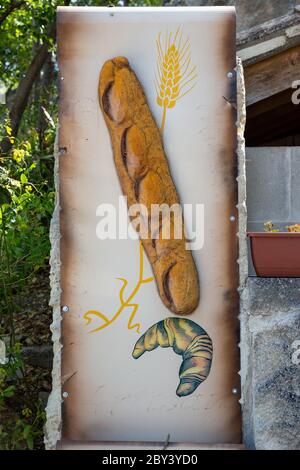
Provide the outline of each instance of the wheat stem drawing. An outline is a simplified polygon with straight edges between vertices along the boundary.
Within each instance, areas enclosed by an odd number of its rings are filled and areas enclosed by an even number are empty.
[[[162,134],[165,127],[167,109],[174,108],[178,100],[191,91],[196,84],[195,80],[197,76],[196,67],[191,65],[191,56],[189,39],[182,41],[182,33],[179,27],[175,34],[171,32],[166,34],[164,43],[162,46],[161,36],[160,32],[156,40],[157,48],[157,69],[155,73],[155,84],[157,96],[156,101],[159,106],[163,108],[162,120],[160,130]]]
[[[135,286],[131,292],[125,300],[124,296],[124,292],[128,284],[128,280],[122,277],[118,278],[122,283],[119,293],[120,306],[113,316],[109,318],[101,312],[96,310],[90,310],[83,315],[83,317],[86,321],[86,325],[89,325],[92,321],[91,315],[92,316],[100,318],[103,322],[103,324],[96,328],[90,331],[90,333],[96,332],[101,330],[112,324],[121,314],[125,308],[131,308],[132,310],[131,314],[128,321],[128,330],[135,329],[138,334],[140,334],[141,327],[140,323],[132,324],[135,316],[137,312],[139,305],[136,303],[131,302],[137,293],[142,285],[150,282],[155,278],[151,277],[144,279],[143,274],[144,267],[143,248],[142,243],[140,240],[139,255],[139,275],[138,280]]]

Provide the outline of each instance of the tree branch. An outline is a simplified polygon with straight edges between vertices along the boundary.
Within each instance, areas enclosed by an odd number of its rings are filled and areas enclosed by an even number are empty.
[[[33,85],[48,57],[49,43],[49,39],[55,39],[56,35],[56,21],[50,26],[50,30],[47,37],[42,45],[38,48],[35,56],[29,66],[25,75],[21,80],[15,92],[14,100],[10,108],[9,117],[12,137],[16,137],[18,132],[22,116],[27,104]],[[7,134],[0,143],[0,155],[8,152],[12,146],[9,136]],[[64,0],[63,2],[66,7],[70,4],[70,0]],[[18,2],[19,6],[22,2]]]
[[[33,85],[45,62],[48,56],[49,43],[47,39],[38,49],[36,54],[31,63],[25,75],[21,80],[16,90],[13,103],[10,110],[9,114],[10,126],[12,130],[11,132],[12,136],[16,136],[19,128],[22,116],[27,104]],[[1,150],[1,154],[7,153],[10,149],[12,145],[8,136],[5,136],[1,142],[0,146]],[[54,39],[56,34],[56,25],[55,23],[51,26],[48,38]]]
[[[25,4],[25,1],[21,1],[17,2],[13,1],[4,12],[0,14],[0,25],[4,22],[7,17],[15,10],[21,7]]]

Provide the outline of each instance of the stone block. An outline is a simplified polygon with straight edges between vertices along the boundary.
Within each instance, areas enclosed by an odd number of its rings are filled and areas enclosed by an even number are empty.
[[[300,278],[259,278],[255,277],[248,280],[249,298],[249,311],[251,315],[274,315],[277,313],[291,312],[300,309]],[[299,340],[300,338],[300,331],[299,333]]]
[[[252,325],[252,362],[253,366],[252,377],[253,409],[253,428],[255,439],[255,447],[259,450],[285,450],[300,449],[300,366],[293,363],[292,358],[294,350],[293,345],[294,341],[300,338],[300,310],[285,316],[281,316],[271,320],[266,318],[262,321],[258,321],[258,329],[255,328],[256,321]]]

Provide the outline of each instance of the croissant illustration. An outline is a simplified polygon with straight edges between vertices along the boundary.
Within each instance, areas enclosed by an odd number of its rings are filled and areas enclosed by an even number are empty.
[[[175,353],[182,356],[183,361],[180,367],[179,374],[180,382],[176,391],[178,397],[187,396],[193,393],[196,389],[208,376],[210,371],[213,352],[212,342],[206,331],[193,321],[183,318],[174,318],[170,317],[155,324],[146,331],[139,339],[136,343],[132,354],[133,358],[137,359],[144,354],[145,351],[151,351],[155,349],[159,346],[163,348],[172,347]]]

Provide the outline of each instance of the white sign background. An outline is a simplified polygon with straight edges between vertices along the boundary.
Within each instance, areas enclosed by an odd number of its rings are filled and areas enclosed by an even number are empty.
[[[62,8],[58,11],[58,31],[60,79],[60,125],[59,146],[68,149],[60,158],[62,304],[70,307],[63,320],[63,373],[64,391],[70,395],[64,401],[63,436],[68,439],[102,441],[165,441],[170,434],[170,441],[206,443],[240,443],[240,414],[238,398],[231,390],[239,385],[237,336],[237,254],[236,223],[230,221],[230,215],[236,215],[235,148],[235,117],[231,105],[224,99],[228,94],[230,80],[226,74],[235,67],[235,13],[233,8]],[[205,204],[205,241],[203,249],[193,253],[200,279],[200,302],[198,308],[188,317],[206,330],[213,342],[214,354],[211,372],[207,380],[189,397],[178,398],[175,393],[179,381],[178,373],[182,358],[170,348],[151,351],[134,361],[131,354],[139,335],[126,327],[130,312],[124,311],[117,321],[99,332],[88,333],[98,322],[86,327],[83,316],[86,311],[96,309],[111,317],[118,308],[120,283],[116,277],[126,277],[132,287],[137,281],[139,265],[139,242],[130,240],[99,240],[96,236],[96,208],[101,203],[117,204],[121,191],[114,163],[109,136],[98,102],[98,81],[100,71],[105,61],[116,56],[126,56],[143,87],[156,122],[160,125],[162,109],[157,105],[154,78],[157,57],[156,40],[159,33],[176,32],[178,27],[190,42],[192,63],[197,66],[197,85],[168,112],[163,139],[173,178],[182,203]],[[135,299],[139,306],[136,318],[142,325],[142,332],[160,320],[174,315],[163,305],[153,281],[141,287]],[[145,256],[145,278],[153,274]]]

